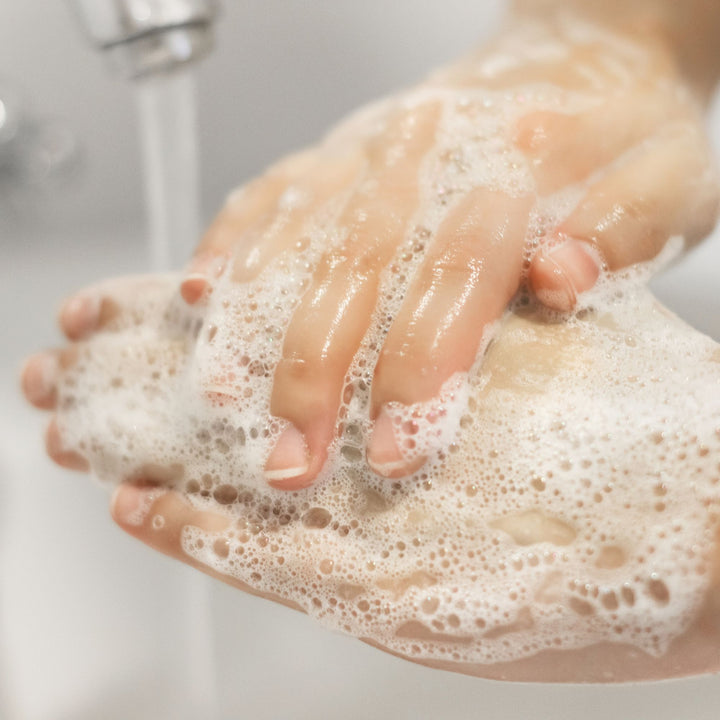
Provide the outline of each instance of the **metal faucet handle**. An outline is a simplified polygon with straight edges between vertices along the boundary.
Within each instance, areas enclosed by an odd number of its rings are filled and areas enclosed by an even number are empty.
[[[113,68],[125,77],[137,77],[169,71],[178,66],[199,59],[208,53],[213,44],[212,24],[218,13],[219,3],[215,0],[68,0],[86,33],[94,44],[105,52]]]

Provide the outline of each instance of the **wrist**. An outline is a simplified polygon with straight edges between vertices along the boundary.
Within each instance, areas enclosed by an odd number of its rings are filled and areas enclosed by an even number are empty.
[[[715,0],[599,0],[513,0],[514,13],[517,17],[542,19],[573,18],[603,26],[657,52],[663,53],[673,64],[685,82],[702,98],[708,100],[720,78],[720,54],[716,51],[720,38],[720,2]]]

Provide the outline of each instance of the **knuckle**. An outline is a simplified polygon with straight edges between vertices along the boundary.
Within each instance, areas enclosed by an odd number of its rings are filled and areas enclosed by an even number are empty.
[[[377,271],[379,263],[379,258],[378,253],[363,251],[353,259],[350,269],[351,273],[355,276],[364,278],[374,274]]]
[[[481,270],[483,266],[482,260],[474,253],[469,239],[465,238],[449,244],[441,254],[432,260],[426,267],[425,271],[433,280],[455,284],[462,283],[470,276]]]
[[[361,242],[357,238],[352,242],[353,247],[334,250],[325,257],[325,265],[332,274],[338,276],[363,278],[376,273],[381,260],[379,252],[375,249],[357,247]]]
[[[313,352],[306,347],[303,352],[296,352],[291,355],[283,357],[277,365],[275,373],[275,386],[314,388],[324,385],[327,380],[329,369],[327,359],[322,357],[319,346],[317,352]]]
[[[637,224],[652,224],[655,216],[655,211],[657,204],[650,198],[642,196],[630,198],[616,206],[616,211],[620,213],[630,221]]]
[[[514,140],[516,147],[527,154],[536,155],[546,152],[552,142],[552,138],[559,122],[558,117],[549,112],[539,111],[530,113],[522,117],[516,124]]]
[[[351,254],[345,246],[338,248],[334,248],[325,255],[322,262],[323,268],[326,273],[346,272],[352,260]]]
[[[301,357],[295,352],[289,357],[283,357],[278,364],[276,369],[275,378],[276,384],[282,383],[286,385],[291,384],[303,384],[307,382],[310,377],[311,371],[311,364],[307,358]]]

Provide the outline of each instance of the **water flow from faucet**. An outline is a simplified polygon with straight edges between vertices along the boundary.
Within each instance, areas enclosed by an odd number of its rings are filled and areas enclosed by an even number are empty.
[[[154,271],[177,270],[188,260],[192,249],[197,242],[199,229],[198,184],[197,111],[195,97],[195,79],[192,67],[185,67],[170,73],[149,76],[134,84],[138,109],[143,158],[148,225],[150,262]]]

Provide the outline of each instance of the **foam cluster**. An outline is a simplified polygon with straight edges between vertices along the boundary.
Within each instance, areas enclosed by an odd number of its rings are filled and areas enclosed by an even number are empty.
[[[538,84],[505,90],[449,90],[444,79],[393,101],[406,105],[441,102],[443,111],[437,138],[420,171],[420,207],[382,279],[374,318],[347,374],[335,439],[322,473],[310,489],[288,494],[268,488],[261,470],[285,422],[270,415],[272,380],[288,325],[323,250],[343,237],[332,212],[309,217],[302,243],[277,258],[253,282],[234,282],[231,267],[216,285],[206,306],[189,309],[177,295],[178,278],[156,278],[111,327],[82,346],[60,389],[59,417],[66,445],[87,457],[95,474],[108,484],[151,475],[184,492],[195,506],[225,512],[232,520],[229,530],[212,534],[188,525],[182,533],[187,554],[224,575],[296,604],[327,626],[373,641],[410,658],[489,664],[522,659],[546,649],[575,649],[610,640],[659,656],[692,622],[712,581],[711,554],[720,519],[720,349],[660,308],[634,275],[603,281],[572,317],[551,317],[522,296],[486,340],[470,373],[451,378],[432,406],[397,407],[397,438],[402,448],[429,458],[413,477],[392,482],[373,474],[365,459],[373,368],[391,322],[450,202],[472,187],[483,186],[515,195],[533,191],[532,173],[503,131],[530,105],[574,112],[592,106],[592,97]],[[578,186],[539,203],[527,233],[528,258],[548,224],[557,222],[583,191]],[[349,122],[327,142],[375,128],[383,115],[383,104]]]
[[[250,370],[273,359],[266,348],[258,358],[237,354],[237,371],[253,393],[215,397],[200,373],[207,348],[166,310],[138,325],[99,336],[83,350],[62,391],[61,418],[67,442],[89,457],[95,473],[108,483],[151,474],[186,492],[194,504],[227,512],[234,521],[230,530],[216,535],[186,526],[183,546],[190,556],[259,590],[291,600],[326,625],[374,641],[409,657],[487,663],[515,660],[548,648],[577,648],[609,639],[632,644],[651,654],[660,654],[692,621],[710,583],[712,540],[719,524],[720,349],[667,314],[647,293],[630,282],[608,286],[594,297],[593,308],[559,324],[520,308],[506,317],[482,364],[469,376],[461,398],[452,400],[460,417],[426,466],[412,478],[391,482],[374,475],[365,462],[365,432],[369,378],[354,377],[354,398],[344,406],[342,431],[315,486],[291,495],[265,486],[261,469],[278,428],[268,412],[270,370]]]

